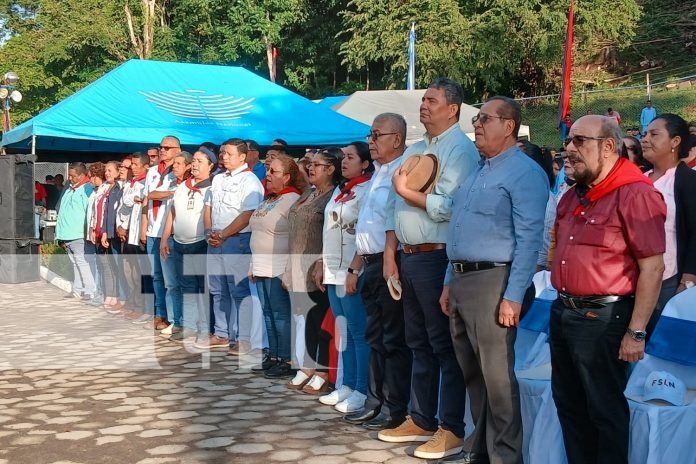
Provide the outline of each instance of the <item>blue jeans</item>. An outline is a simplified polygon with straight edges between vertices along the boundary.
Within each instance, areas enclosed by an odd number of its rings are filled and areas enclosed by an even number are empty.
[[[167,319],[166,294],[166,289],[164,281],[163,270],[159,251],[161,238],[157,237],[151,237],[147,236],[147,253],[150,261],[150,265],[152,273],[152,283],[155,297],[154,306],[154,315]]]
[[[177,272],[177,264],[173,258],[174,239],[170,237],[168,243],[170,254],[165,260],[160,258],[164,283],[166,290],[166,297],[165,297],[167,312],[167,319],[177,327],[182,327],[183,307],[183,301],[180,276]]]
[[[114,260],[115,264],[117,287],[118,299],[123,302],[127,301],[131,290],[126,280],[123,249],[123,243],[116,237],[109,239],[112,255],[112,259]]]
[[[249,286],[248,276],[251,250],[249,245],[250,233],[243,233],[225,240],[219,248],[208,246],[208,274],[209,288],[213,301],[214,335],[232,340],[236,338],[246,341],[250,340],[251,321],[253,309]],[[234,333],[236,324],[238,333]]]
[[[370,349],[365,340],[365,334],[367,323],[367,313],[362,301],[361,292],[364,280],[363,276],[359,277],[357,293],[339,298],[336,293],[336,285],[327,285],[327,289],[329,300],[341,338],[345,341],[345,347],[341,353],[343,364],[343,384],[348,386],[363,394],[367,394],[367,381]],[[345,320],[345,324],[340,320],[341,316]]]
[[[256,285],[263,312],[268,340],[269,346],[270,356],[284,360],[290,360],[291,344],[291,324],[290,317],[291,309],[289,295],[282,285],[280,277],[256,277]]]
[[[173,303],[174,325],[178,327],[182,327],[206,334],[208,330],[207,304],[204,304],[207,242],[203,240],[189,244],[182,244],[176,241],[170,246],[170,254],[167,260],[173,267],[176,281],[178,285],[179,298]],[[169,295],[170,286],[166,286]]]

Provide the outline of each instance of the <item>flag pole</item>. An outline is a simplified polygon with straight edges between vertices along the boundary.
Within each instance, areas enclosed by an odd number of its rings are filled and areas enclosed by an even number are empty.
[[[559,102],[558,118],[558,122],[562,121],[570,112],[571,75],[572,71],[572,59],[573,37],[574,7],[574,0],[570,0],[570,6],[568,16],[567,34],[566,39],[563,62],[562,84]]]
[[[415,43],[416,37],[415,26],[415,22],[412,22],[410,31],[409,35],[408,52],[408,66],[406,88],[408,90],[415,90]]]

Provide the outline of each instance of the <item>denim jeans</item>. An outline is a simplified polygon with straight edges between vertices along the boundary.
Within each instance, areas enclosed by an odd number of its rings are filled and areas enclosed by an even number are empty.
[[[335,285],[327,285],[327,290],[330,303],[342,341],[340,345],[344,348],[341,353],[343,364],[343,384],[348,386],[363,394],[367,394],[367,383],[370,349],[365,340],[365,333],[367,325],[367,313],[361,297],[361,291],[364,281],[364,276],[359,277],[357,293],[338,298]]]
[[[173,300],[174,325],[178,327],[184,327],[191,330],[206,334],[208,333],[208,315],[207,298],[205,298],[205,284],[207,244],[205,240],[188,244],[183,244],[174,240],[170,248],[170,254],[167,260],[173,267],[175,279],[178,283],[179,298]],[[170,290],[169,284],[167,286],[168,295]]]
[[[182,327],[183,307],[183,301],[180,276],[177,272],[177,265],[176,258],[172,260],[173,256],[174,240],[170,236],[168,243],[170,254],[165,260],[160,257],[164,282],[166,290],[166,295],[167,319],[177,327]]]
[[[163,270],[159,251],[161,238],[157,237],[151,237],[147,236],[147,252],[150,262],[150,266],[152,273],[152,283],[154,291],[154,315],[167,319],[166,294],[166,288],[164,282]]]
[[[290,360],[291,342],[290,300],[288,292],[282,287],[281,279],[278,277],[256,277],[256,285],[263,312],[268,340],[270,356],[284,360]]]
[[[249,245],[250,233],[244,233],[226,239],[219,248],[208,246],[207,264],[209,287],[213,302],[214,335],[232,340],[236,339],[250,341],[251,320],[253,309],[250,294],[248,275],[251,251]]]

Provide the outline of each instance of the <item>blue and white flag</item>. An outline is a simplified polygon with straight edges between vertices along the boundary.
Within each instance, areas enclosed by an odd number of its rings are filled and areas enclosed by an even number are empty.
[[[412,23],[410,32],[409,36],[408,55],[408,62],[407,85],[407,90],[415,90],[415,42],[416,40],[415,23]]]

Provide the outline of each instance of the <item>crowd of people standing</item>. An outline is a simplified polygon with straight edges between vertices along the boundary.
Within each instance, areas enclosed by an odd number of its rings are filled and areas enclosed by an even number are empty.
[[[561,166],[533,145],[517,143],[522,111],[513,98],[490,97],[473,119],[475,143],[459,128],[463,89],[453,80],[440,78],[427,87],[419,112],[426,132],[423,140],[407,148],[405,118],[389,112],[374,119],[367,140],[308,152],[298,162],[287,154],[282,140],[275,141],[261,164],[257,142],[232,137],[218,147],[205,143],[192,153],[183,150],[176,136],[164,136],[159,147],[102,164],[72,163],[58,218],[56,237],[66,247],[75,272],[72,296],[195,350],[225,350],[236,357],[250,355],[254,314],[250,288],[255,288],[262,309],[267,345],[253,370],[271,378],[287,378],[286,386],[334,407],[348,423],[379,431],[378,439],[391,443],[420,442],[415,457],[470,463],[522,463],[522,427],[519,390],[514,370],[516,329],[534,297],[533,274],[548,267],[559,295],[551,314],[552,385],[570,463],[628,461],[628,409],[624,394],[628,363],[637,361],[667,299],[696,282],[696,173],[683,163],[693,142],[685,122],[676,115],[658,115],[649,125],[641,142],[643,156],[654,167],[645,174],[621,153],[625,142],[614,118],[590,114],[568,125]],[[333,335],[343,367],[335,380],[329,374]],[[464,417],[468,392],[475,431],[465,439]],[[414,185],[414,177],[428,167],[425,185]]]

